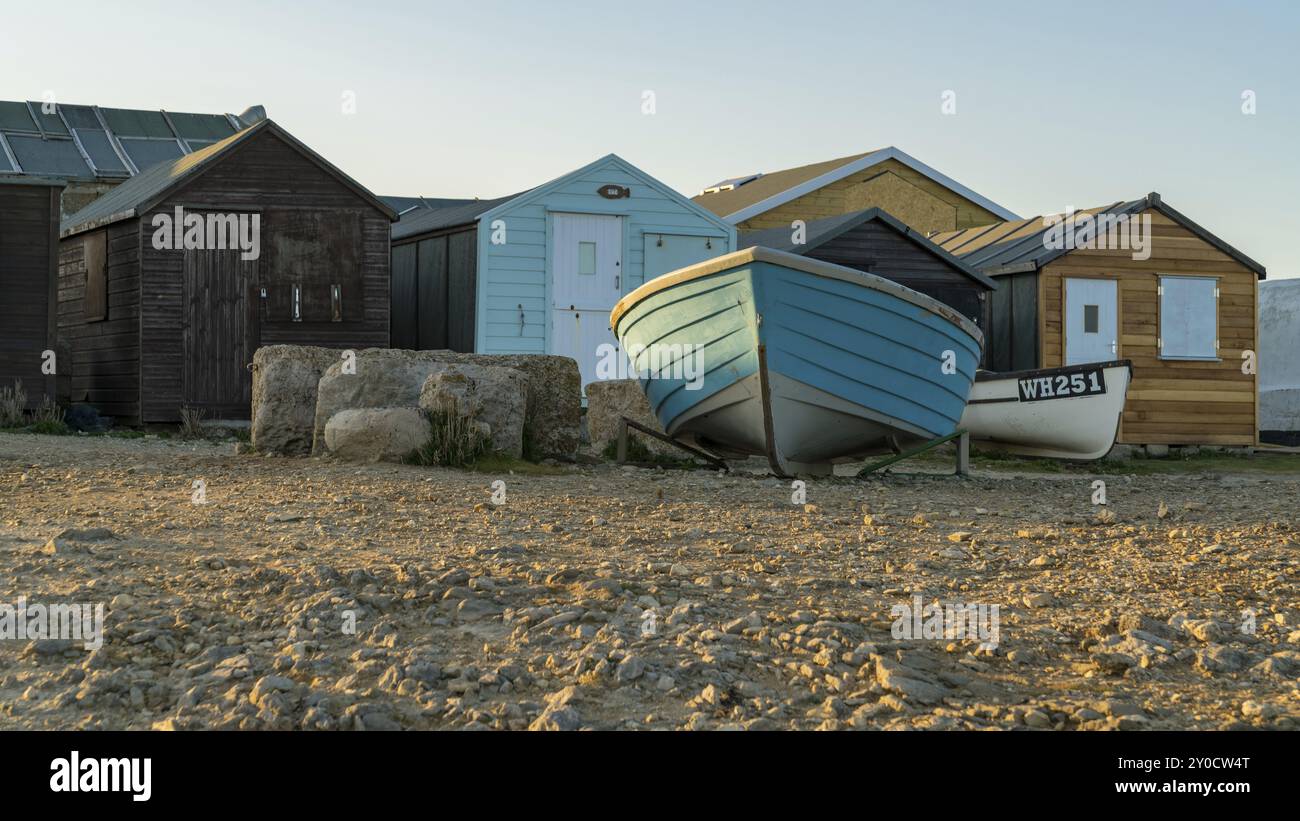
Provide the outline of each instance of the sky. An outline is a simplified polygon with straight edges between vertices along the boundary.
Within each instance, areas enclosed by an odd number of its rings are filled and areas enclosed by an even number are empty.
[[[376,194],[493,198],[535,186],[613,151],[688,196],[723,178],[790,167],[893,145],[1023,217],[1160,193],[1169,204],[1269,268],[1269,279],[1300,276],[1300,2],[1094,2],[1080,4],[900,2],[524,2],[316,2],[111,3],[63,0],[7,6],[0,36],[0,98],[231,114],[254,105]]]

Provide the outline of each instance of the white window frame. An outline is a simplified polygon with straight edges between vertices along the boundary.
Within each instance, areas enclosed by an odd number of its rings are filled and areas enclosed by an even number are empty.
[[[1158,357],[1163,360],[1178,361],[1222,361],[1219,355],[1220,305],[1221,292],[1219,277],[1209,276],[1160,274],[1158,278],[1157,301],[1157,339]],[[1164,337],[1166,283],[1172,280],[1184,281],[1189,280],[1213,283],[1213,354],[1166,353]]]

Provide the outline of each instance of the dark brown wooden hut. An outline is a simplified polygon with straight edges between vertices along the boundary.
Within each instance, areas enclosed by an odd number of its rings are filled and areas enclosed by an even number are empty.
[[[56,351],[56,269],[60,198],[64,182],[31,176],[15,177],[0,176],[0,386],[8,387],[19,381],[27,395],[27,408],[38,407],[45,398],[55,399],[58,359],[47,354]]]
[[[257,347],[274,344],[299,344],[351,349],[389,345],[389,232],[395,211],[269,119],[212,145],[140,173],[63,222],[59,257],[59,334],[72,356],[72,401],[91,403],[103,413],[131,423],[174,422],[186,406],[205,410],[210,418],[248,418],[252,381],[248,366]]]

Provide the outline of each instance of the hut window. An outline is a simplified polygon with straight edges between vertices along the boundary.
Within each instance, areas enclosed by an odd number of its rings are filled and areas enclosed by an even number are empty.
[[[580,242],[579,245],[578,273],[582,275],[595,275],[596,271],[596,243],[592,242]]]
[[[1084,333],[1099,333],[1099,306],[1094,304],[1086,304],[1084,307]]]
[[[106,232],[98,232],[85,237],[83,246],[86,266],[86,276],[83,308],[85,321],[99,321],[107,319],[106,258]]]
[[[1159,283],[1159,354],[1163,359],[1218,359],[1218,305],[1219,291],[1217,278],[1202,277],[1161,276]]]
[[[342,304],[341,285],[337,284],[330,285],[331,303],[331,321],[336,322],[341,322],[343,318],[342,315]]]
[[[292,285],[291,302],[291,315],[292,321],[298,322],[302,321],[302,311],[301,286],[296,283]]]

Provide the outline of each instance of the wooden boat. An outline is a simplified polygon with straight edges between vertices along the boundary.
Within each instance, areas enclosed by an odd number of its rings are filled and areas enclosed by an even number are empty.
[[[1125,360],[1004,373],[979,372],[960,423],[968,432],[972,441],[1012,453],[1064,459],[1089,460],[1101,458],[1111,449],[1117,436],[1131,371],[1131,364]]]
[[[668,435],[722,455],[764,455],[778,475],[829,473],[834,462],[888,451],[955,432],[966,403],[981,353],[982,333],[971,321],[937,300],[875,275],[763,247],[753,247],[662,275],[625,296],[611,312],[611,326]],[[688,380],[683,355],[663,355],[677,350],[702,352],[700,372]]]

